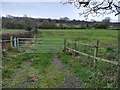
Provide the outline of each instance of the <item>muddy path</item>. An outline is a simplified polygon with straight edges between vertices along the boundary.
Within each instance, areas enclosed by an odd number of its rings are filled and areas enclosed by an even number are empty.
[[[78,78],[74,75],[70,74],[72,75],[67,76],[69,77],[64,78],[64,82],[60,85],[59,84],[58,88],[85,88],[84,82]],[[68,69],[64,67],[64,66],[61,61],[55,53],[53,56],[53,64],[57,66],[58,70],[60,70],[65,69],[62,71],[68,71]]]

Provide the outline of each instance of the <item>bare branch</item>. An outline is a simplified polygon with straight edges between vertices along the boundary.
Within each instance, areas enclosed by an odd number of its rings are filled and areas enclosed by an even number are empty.
[[[67,3],[72,4],[78,9],[80,9],[82,6],[85,10],[81,13],[78,14],[83,15],[85,15],[83,16],[87,18],[90,14],[102,15],[100,14],[104,15],[102,14],[108,14],[115,13],[115,16],[120,14],[120,6],[117,4],[120,3],[120,1],[116,0],[68,0],[62,3],[65,4],[69,4]]]

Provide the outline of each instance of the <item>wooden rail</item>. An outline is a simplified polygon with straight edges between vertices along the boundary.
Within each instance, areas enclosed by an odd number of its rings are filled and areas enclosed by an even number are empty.
[[[101,48],[99,44],[99,40],[98,39],[95,45],[86,44],[82,43],[78,43],[75,41],[66,41],[66,40],[65,38],[64,45],[64,51],[70,50],[71,51],[75,54],[74,55],[77,53],[78,54],[80,54],[94,59],[94,66],[96,69],[96,64],[97,60],[103,61],[109,63],[116,65],[120,65],[119,64],[117,61],[113,61],[105,59],[98,57],[98,48],[100,47]],[[94,48],[94,53],[93,51],[94,55],[94,56],[81,52],[77,50],[77,44],[84,45],[85,46],[89,46],[93,48]],[[74,48],[70,48],[70,47],[66,45],[72,43],[73,46],[74,44]]]
[[[87,44],[83,43],[79,43],[75,41],[71,42],[73,41],[67,41],[67,43],[76,43],[82,45],[91,47],[95,47],[95,45]]]
[[[102,61],[103,61],[116,65],[118,65],[118,62],[114,61],[112,61],[98,57],[95,57],[91,55],[85,53],[72,49],[68,47],[65,48],[69,50],[70,50],[79,54],[90,57],[91,58],[96,59]]]
[[[1,40],[1,42],[10,42],[11,40]],[[12,41],[13,41],[14,40],[12,40]]]
[[[99,48],[108,48],[109,47],[114,48],[118,48],[118,45],[99,45]],[[87,46],[91,47],[95,47],[95,45],[94,44],[90,44],[78,42],[77,43],[77,44]],[[73,43],[77,42],[76,41],[67,41],[68,44]]]

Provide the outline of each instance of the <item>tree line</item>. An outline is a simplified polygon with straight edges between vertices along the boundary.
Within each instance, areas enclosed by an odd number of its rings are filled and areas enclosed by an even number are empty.
[[[90,22],[86,21],[75,20],[70,20],[69,18],[65,17],[58,19],[49,19],[51,18],[47,19],[38,18],[24,17],[20,17],[9,16],[5,17],[2,17],[2,26],[3,28],[12,29],[22,29],[31,30],[32,28],[45,29],[102,29],[113,28],[117,29],[120,27],[116,27],[120,25],[116,25],[119,23],[112,23],[110,22],[110,18],[108,17],[104,19],[100,22],[98,22],[94,20],[88,21]]]

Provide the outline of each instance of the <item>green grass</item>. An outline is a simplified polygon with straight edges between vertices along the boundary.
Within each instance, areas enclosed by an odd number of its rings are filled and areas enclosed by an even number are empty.
[[[39,44],[31,45],[32,49],[37,49],[38,53],[29,53],[13,51],[6,52],[4,53],[3,62],[3,87],[21,87],[34,88],[39,87],[37,88],[42,88],[46,87],[47,88],[52,87],[56,87],[63,83],[64,78],[68,76],[69,74],[73,74],[77,76],[78,78],[83,80],[86,84],[86,87],[104,87],[111,88],[116,87],[116,84],[114,76],[118,75],[117,74],[117,66],[98,61],[97,64],[97,69],[93,69],[93,59],[79,55],[81,56],[71,56],[70,54],[59,52],[58,55],[60,60],[61,60],[65,67],[70,69],[70,73],[69,71],[67,72],[63,70],[60,71],[56,69],[56,66],[52,64],[52,60],[53,54],[49,53],[40,53],[42,49],[43,50],[49,50],[45,52],[47,52],[51,50],[51,45],[49,44],[54,42],[50,40],[47,41],[43,40],[42,43],[50,42],[49,43],[48,47],[44,45],[46,44]],[[48,38],[48,39],[52,38],[55,42],[60,44],[62,42],[63,44],[65,38],[70,41],[76,41],[79,43],[86,43],[93,44],[93,46],[96,42],[96,40],[100,40],[100,45],[105,46],[113,45],[117,46],[118,42],[118,31],[116,30],[103,30],[105,29],[97,30],[83,30],[85,29],[79,30],[59,30],[61,29],[55,30],[47,30],[43,29],[45,30],[39,30],[37,34],[36,35],[37,38],[44,38],[42,39]],[[112,60],[117,57],[117,48],[100,48],[99,51],[99,56],[103,57],[104,58],[109,58]],[[86,46],[79,45],[78,44],[77,49],[89,54],[93,55],[93,48],[86,47]],[[32,78],[37,76],[38,82],[30,83],[32,82],[27,82],[23,83],[24,80]],[[53,47],[55,49],[61,47],[60,49],[64,47],[61,44],[60,46],[56,45],[57,46]],[[24,48],[25,51],[30,50],[30,48]],[[61,41],[57,40],[55,41],[56,38],[62,39]],[[31,63],[31,65],[27,67],[25,66],[28,65]],[[4,32],[8,32],[8,30],[4,30]],[[10,32],[14,32],[14,30],[10,30]],[[39,43],[42,41],[37,41],[35,42]],[[16,71],[20,71],[17,75]],[[74,47],[74,44],[69,47]],[[14,79],[12,82],[11,79],[12,78]],[[14,80],[18,81],[19,82],[15,82]]]
[[[19,78],[24,79],[24,78],[29,76],[31,74],[26,74],[29,73],[36,73],[36,71],[34,70],[35,71],[30,70],[36,68],[34,69],[38,69],[38,73],[40,73],[44,72],[44,71],[47,67],[47,66],[51,64],[51,54],[36,54],[30,53],[32,54],[28,53],[30,54],[26,53],[20,53],[15,50],[10,51],[12,50],[4,52],[3,56],[3,60],[2,64],[3,68],[2,72],[3,78],[2,77],[3,81],[3,87],[15,87],[16,84],[12,83],[12,82],[11,78],[15,78],[15,80],[19,82],[18,85],[20,82]],[[22,71],[23,71],[23,68],[24,70],[26,69],[27,69],[29,70],[23,73],[19,73]],[[29,67],[27,68],[28,64],[29,66],[31,61],[32,63],[32,64],[30,68]],[[13,84],[13,86],[9,84],[9,83]],[[17,77],[18,75],[17,74],[21,75],[18,77]],[[26,68],[24,69],[24,66]],[[27,64],[24,64],[25,63]]]
[[[33,56],[35,56],[32,63],[32,66],[36,68],[37,69],[38,69],[42,72],[44,72],[44,68],[45,68],[50,64],[51,64],[52,59],[51,61],[52,57],[52,55],[50,54],[36,54]]]
[[[4,88],[16,88],[20,87],[35,88],[45,88],[54,87],[58,87],[58,85],[62,83],[65,77],[69,75],[67,72],[61,71],[58,70],[56,65],[52,64],[53,54],[49,53],[22,53],[15,51],[17,50],[10,51],[12,50],[4,52],[3,61],[3,68],[2,72],[3,77],[2,79],[3,83],[2,84]],[[35,77],[38,81],[34,82],[28,82],[25,80],[29,80],[31,79]]]
[[[26,30],[20,29],[2,29],[2,33],[12,33],[24,31]]]
[[[3,56],[3,60],[2,65],[4,68],[3,69],[3,73],[4,77],[2,78],[5,78],[10,77],[13,73],[10,72],[15,72],[16,69],[20,68],[22,63],[31,59],[33,57],[28,55],[28,54],[19,53],[16,51],[7,51],[9,52],[4,52]]]
[[[115,44],[115,46],[118,42],[118,31],[116,30],[103,30],[105,29],[97,30],[82,30],[84,29],[80,30],[75,30],[69,29],[71,30],[39,30],[41,31],[38,35],[42,37],[48,38],[49,37],[54,38],[52,37],[57,38],[67,38],[69,40],[76,40],[82,42],[94,43],[97,41],[95,40],[100,40],[101,43],[106,44]]]
[[[43,29],[45,30],[39,30],[38,35],[37,33],[37,37],[48,38],[54,38],[52,39],[60,38],[64,40],[65,37],[67,40],[68,41],[77,41],[77,50],[81,51],[88,54],[92,55],[94,54],[93,51],[94,53],[94,48],[92,48],[88,46],[81,45],[80,43],[84,43],[94,45],[96,44],[97,40],[99,40],[99,44],[100,46],[98,52],[99,53],[98,56],[103,58],[111,60],[116,60],[117,62],[118,58],[117,60],[118,50],[118,30],[108,30],[104,29],[88,30],[90,29],[86,30],[87,29],[76,30],[72,29],[68,30],[59,30],[61,29],[55,30],[47,30]],[[74,43],[70,43],[69,46],[69,47],[74,48]]]
[[[85,56],[80,56],[80,58],[72,57],[70,55],[66,55],[60,54],[60,57],[62,61],[66,66],[71,68],[74,74],[80,78],[81,80],[81,77],[86,84],[87,82],[86,87],[97,87],[112,88],[117,87],[116,84],[117,83],[116,78],[112,78],[114,77],[117,77],[117,66],[110,64],[109,64],[105,62],[98,61],[97,64],[97,69],[94,69],[93,66],[93,59],[87,58],[83,57]],[[99,52],[98,56],[100,56],[100,57],[112,60],[118,60],[117,58],[118,52],[117,54],[118,48],[117,50],[118,42],[118,31],[114,30],[106,30],[100,29],[102,30],[40,30],[38,34],[39,37],[48,38],[60,38],[64,39],[65,38],[70,41],[75,41],[75,40],[79,43],[86,43],[94,45],[98,39],[100,42],[101,48],[99,48]],[[92,48],[80,45],[78,45],[77,49],[84,52],[85,53],[89,53],[87,54],[93,55],[94,49]],[[74,48],[74,44],[70,46],[70,47]],[[112,47],[112,46],[116,46],[117,47]],[[95,73],[96,71],[98,73]],[[94,75],[95,74],[95,77]]]
[[[91,59],[80,55],[79,57],[75,57],[65,54],[67,55],[63,54],[59,54],[59,57],[62,61],[65,66],[70,68],[73,73],[80,79],[84,81],[85,84],[86,82],[86,87],[89,88],[97,87],[102,88],[113,88],[117,87],[117,80],[115,83],[114,79],[115,80],[118,78],[113,78],[114,76],[117,77],[117,66],[109,64],[104,62],[98,61],[97,63],[97,67],[98,68],[94,69],[93,64],[93,60]]]

